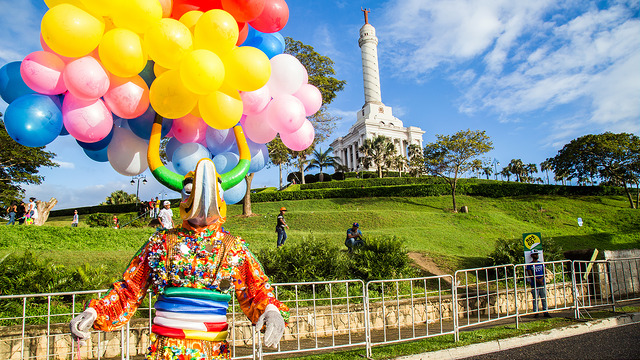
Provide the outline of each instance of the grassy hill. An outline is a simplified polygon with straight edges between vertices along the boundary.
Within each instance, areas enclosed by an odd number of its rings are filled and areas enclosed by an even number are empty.
[[[470,214],[455,214],[450,211],[451,200],[450,196],[413,198],[369,198],[286,201],[275,203],[254,203],[253,211],[257,216],[241,217],[241,205],[230,206],[225,228],[233,234],[244,237],[254,249],[275,246],[276,235],[274,230],[279,207],[286,206],[288,210],[286,218],[290,227],[288,243],[303,242],[312,237],[327,242],[343,243],[346,230],[352,222],[359,222],[365,236],[394,235],[405,241],[409,250],[426,254],[446,269],[467,268],[482,264],[493,249],[496,241],[502,238],[520,238],[523,232],[542,232],[543,239],[552,237],[564,250],[593,248],[604,249],[640,248],[640,211],[627,208],[628,202],[623,196],[589,197],[532,196],[528,197],[496,198],[458,196],[458,204],[469,206]],[[74,229],[69,226],[71,217],[51,218],[44,227],[0,227],[0,256],[9,252],[29,250],[63,265],[76,266],[86,263],[94,265],[107,264],[114,274],[119,273],[131,257],[153,231],[152,229],[95,229],[82,226]],[[578,216],[585,222],[581,228],[577,223]]]

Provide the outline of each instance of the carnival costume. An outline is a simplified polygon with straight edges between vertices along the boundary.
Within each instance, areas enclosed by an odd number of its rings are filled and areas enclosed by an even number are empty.
[[[154,305],[156,312],[151,330],[155,334],[146,359],[231,359],[227,342],[228,326],[226,316],[231,294],[235,293],[238,304],[249,319],[259,330],[266,321],[265,346],[276,345],[282,335],[289,309],[277,300],[260,265],[243,240],[223,231],[222,226],[226,218],[226,205],[221,191],[230,188],[238,178],[242,179],[248,168],[248,148],[240,127],[234,128],[241,156],[239,165],[227,174],[218,174],[211,159],[201,159],[195,170],[183,177],[169,172],[159,161],[159,156],[150,150],[148,157],[152,172],[160,182],[175,190],[181,191],[183,200],[180,205],[180,213],[183,223],[181,228],[156,232],[133,258],[122,279],[114,284],[105,297],[91,301],[85,311],[71,321],[71,330],[75,337],[81,340],[88,338],[91,324],[97,330],[112,331],[126,324],[144,299],[149,288],[158,296]],[[149,147],[159,145],[159,132],[162,120],[156,117]]]

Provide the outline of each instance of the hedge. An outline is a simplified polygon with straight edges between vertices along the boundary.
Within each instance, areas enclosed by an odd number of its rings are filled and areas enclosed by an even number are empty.
[[[51,211],[49,216],[53,217],[64,216],[73,216],[74,210],[78,210],[78,214],[83,215],[97,213],[99,212],[104,213],[120,213],[137,212],[139,204],[137,203],[127,203],[129,204],[107,205],[97,205],[82,207],[54,210]],[[175,207],[179,206],[181,199],[168,199],[171,203],[171,207]]]
[[[344,181],[336,181],[319,183],[301,184],[301,190],[332,188],[348,188],[361,187],[384,186],[398,185],[421,184],[434,184],[442,181],[435,177],[430,176],[428,177],[420,177],[384,178],[355,179],[351,179]]]

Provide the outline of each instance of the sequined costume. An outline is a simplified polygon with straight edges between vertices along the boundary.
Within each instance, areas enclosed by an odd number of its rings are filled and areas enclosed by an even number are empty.
[[[156,313],[152,330],[156,337],[149,349],[148,359],[229,359],[230,355],[227,340],[226,310],[231,293],[235,292],[239,306],[254,325],[268,304],[272,304],[278,308],[284,319],[288,320],[288,308],[276,299],[261,266],[249,250],[244,240],[221,231],[221,220],[214,224],[197,231],[184,221],[182,228],[157,232],[149,240],[135,255],[120,281],[116,282],[104,298],[92,300],[89,305],[99,314],[93,325],[95,329],[109,331],[117,329],[125,324],[133,315],[144,298],[149,286],[159,298],[155,305]]]

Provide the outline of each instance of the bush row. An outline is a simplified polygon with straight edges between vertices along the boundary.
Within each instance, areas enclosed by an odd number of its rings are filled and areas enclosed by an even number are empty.
[[[289,200],[300,200],[334,198],[384,197],[417,197],[451,195],[449,184],[415,184],[413,185],[379,186],[304,190],[293,192],[279,192],[254,194],[251,198],[252,202],[267,202]],[[624,189],[616,187],[596,186],[567,186],[528,184],[508,182],[498,183],[462,183],[458,185],[456,193],[460,195],[481,196],[493,198],[497,197],[537,195],[583,196],[622,195]]]
[[[364,187],[397,185],[420,184],[432,184],[443,181],[431,176],[425,177],[410,177],[405,177],[372,178],[358,179],[350,179],[346,181],[324,183],[301,184],[301,190],[332,188],[343,188]]]
[[[137,212],[141,209],[141,204],[135,203],[127,203],[129,204],[107,205],[96,205],[83,207],[54,210],[50,211],[50,216],[54,217],[61,216],[73,216],[74,210],[78,210],[78,213],[81,215],[91,214],[100,212],[105,213],[118,213]],[[171,207],[175,207],[179,206],[180,199],[168,199],[171,203]],[[146,212],[146,207],[144,209]]]

